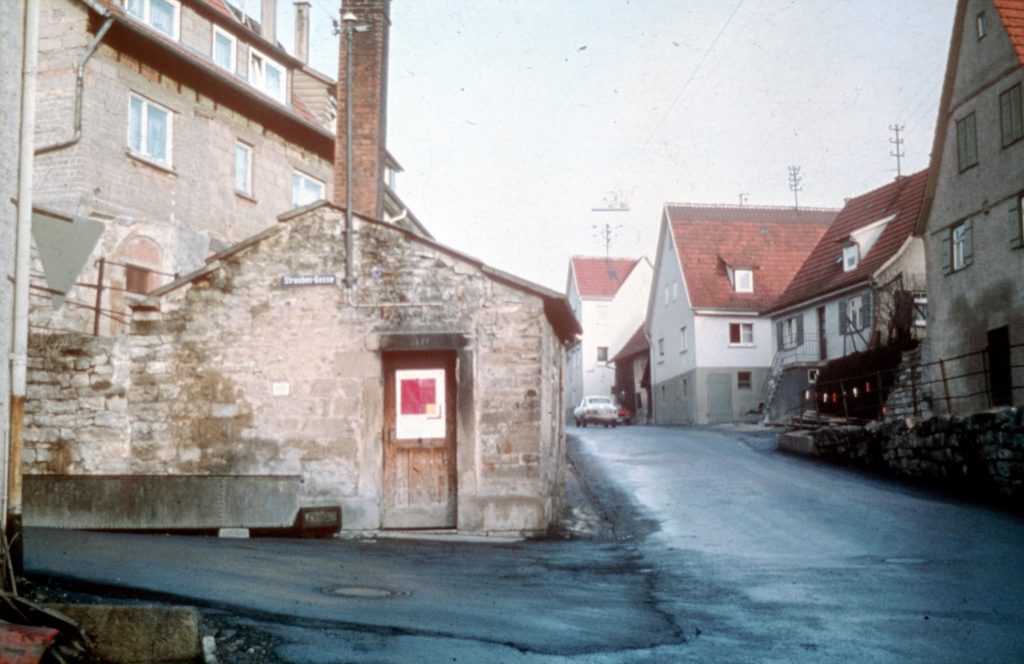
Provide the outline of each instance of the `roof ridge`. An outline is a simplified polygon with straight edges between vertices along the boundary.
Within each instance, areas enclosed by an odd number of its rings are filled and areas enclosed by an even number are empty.
[[[827,212],[838,211],[842,209],[841,207],[822,207],[806,206],[802,208],[795,208],[791,206],[777,205],[744,205],[722,204],[694,203],[672,202],[666,202],[664,206],[697,208],[698,209],[720,209],[753,210],[789,211],[796,212],[806,211],[817,212]]]

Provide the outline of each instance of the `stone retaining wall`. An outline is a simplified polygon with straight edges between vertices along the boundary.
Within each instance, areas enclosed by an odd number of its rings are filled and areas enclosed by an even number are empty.
[[[960,417],[933,417],[925,420],[869,424],[865,427],[853,426],[828,427],[809,432],[792,432],[784,434],[780,441],[780,449],[817,457],[834,463],[872,469],[976,497],[994,498],[1018,511],[1024,506],[1024,406]]]

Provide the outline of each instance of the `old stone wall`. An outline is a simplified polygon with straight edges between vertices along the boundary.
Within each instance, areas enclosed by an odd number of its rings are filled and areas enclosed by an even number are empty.
[[[925,420],[869,424],[865,427],[848,426],[823,428],[812,432],[784,434],[783,448],[795,449],[832,462],[877,470],[959,492],[1004,501],[1017,510],[1024,505],[1024,408],[1010,408],[963,417],[934,417]]]
[[[546,317],[542,298],[481,270],[479,265],[381,223],[360,225],[355,289],[342,288],[345,271],[342,212],[325,206],[281,225],[278,232],[224,260],[217,270],[161,297],[159,311],[139,312],[130,335],[111,340],[64,336],[61,343],[41,339],[33,354],[28,472],[79,474],[301,475],[300,501],[304,505],[343,505],[345,528],[374,530],[381,524],[383,403],[382,339],[395,335],[454,335],[464,340],[457,371],[469,397],[458,405],[458,529],[477,532],[543,532],[560,508],[564,452],[561,407],[564,349]],[[296,287],[284,285],[282,277],[296,274],[335,275],[336,283]]]

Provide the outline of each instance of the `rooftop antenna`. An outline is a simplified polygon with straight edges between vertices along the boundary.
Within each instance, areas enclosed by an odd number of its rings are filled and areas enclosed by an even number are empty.
[[[798,209],[798,192],[802,190],[802,178],[800,174],[801,167],[797,166],[788,166],[789,176],[789,188],[794,194],[794,209]]]
[[[592,227],[595,235],[604,246],[606,259],[610,257],[610,246],[620,232],[622,228],[621,224],[612,225],[611,223],[607,222],[602,225],[596,224]],[[591,212],[629,212],[630,210],[628,203],[620,197],[619,191],[610,191],[605,194],[603,200],[604,206],[591,208]]]
[[[608,191],[603,198],[604,207],[591,207],[592,212],[626,212],[630,211],[629,205],[625,200],[621,198],[620,193],[616,191]]]
[[[901,177],[901,157],[906,156],[901,147],[904,142],[904,140],[900,138],[900,132],[906,128],[902,125],[890,125],[889,129],[894,132],[895,137],[889,139],[890,144],[895,145],[895,151],[889,153],[896,158],[897,170],[897,179]]]

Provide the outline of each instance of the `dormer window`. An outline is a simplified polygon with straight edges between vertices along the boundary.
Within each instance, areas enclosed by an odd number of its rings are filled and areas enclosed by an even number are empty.
[[[737,269],[735,272],[735,290],[739,293],[754,293],[753,276],[753,271],[749,269]]]
[[[255,50],[251,50],[249,64],[249,83],[282,104],[285,103],[286,71],[284,67]]]
[[[232,73],[236,72],[236,39],[228,33],[214,26],[213,31],[212,54],[212,58],[215,64],[224,69]]]
[[[125,6],[127,13],[158,31],[175,40],[179,40],[180,12],[180,5],[178,0],[126,0]]]
[[[844,272],[848,272],[857,268],[859,264],[859,260],[860,256],[859,247],[856,243],[851,242],[843,247],[843,255],[842,257]]]

